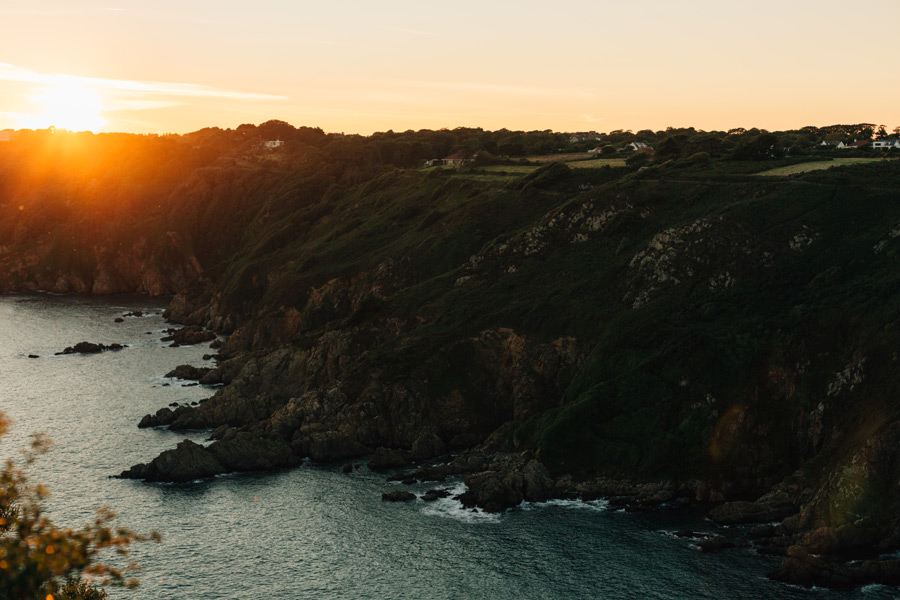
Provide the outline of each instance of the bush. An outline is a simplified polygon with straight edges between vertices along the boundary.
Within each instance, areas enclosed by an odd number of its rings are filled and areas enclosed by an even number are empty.
[[[8,459],[0,472],[0,578],[0,599],[43,600],[47,598],[66,600],[102,600],[107,594],[82,577],[95,578],[98,583],[135,587],[137,581],[126,576],[133,566],[121,569],[99,562],[99,554],[109,548],[122,557],[128,556],[128,548],[135,541],[151,540],[159,541],[159,534],[143,536],[125,528],[111,527],[116,515],[106,507],[99,509],[94,522],[78,530],[57,528],[43,512],[43,502],[49,493],[41,484],[29,484],[27,474]],[[36,434],[29,449],[24,451],[26,467],[49,448],[49,441]],[[7,431],[7,421],[0,412],[0,437]]]

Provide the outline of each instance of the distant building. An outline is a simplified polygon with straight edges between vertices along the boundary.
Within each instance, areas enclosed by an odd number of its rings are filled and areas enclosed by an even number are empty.
[[[603,139],[601,135],[596,132],[592,131],[590,132],[580,132],[571,134],[569,138],[570,143],[575,143],[585,141],[599,141]]]
[[[857,149],[867,147],[869,142],[866,140],[859,141],[855,140],[847,143],[843,142],[838,142],[835,148],[838,149]]]
[[[882,140],[876,140],[872,142],[872,146],[874,150],[891,150],[896,149],[900,150],[900,139],[884,139]]]
[[[268,149],[273,149],[278,148],[284,145],[284,141],[280,140],[271,140],[273,141],[268,141],[264,142],[264,147]]]
[[[840,142],[835,141],[823,140],[819,145],[823,147],[834,147],[838,146]]]
[[[636,152],[644,148],[649,148],[648,144],[641,142],[634,142],[627,144],[624,148],[628,150]]]
[[[477,159],[488,160],[496,159],[497,157],[493,154],[489,152],[481,150],[477,151],[466,150],[462,150],[442,159],[443,165],[457,166],[461,166],[472,163]]]

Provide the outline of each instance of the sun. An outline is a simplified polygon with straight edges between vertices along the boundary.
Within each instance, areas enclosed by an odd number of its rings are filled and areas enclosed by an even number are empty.
[[[32,129],[52,127],[74,131],[96,131],[108,123],[102,116],[103,105],[100,95],[75,78],[59,75],[53,82],[42,88],[29,98],[35,109],[35,114],[24,115],[19,126]]]

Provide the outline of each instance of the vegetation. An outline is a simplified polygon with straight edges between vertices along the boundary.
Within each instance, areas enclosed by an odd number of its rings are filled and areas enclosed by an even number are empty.
[[[877,382],[851,403],[827,391],[837,376],[864,355],[869,380],[894,381],[890,364],[874,357],[891,355],[898,302],[895,237],[900,162],[821,149],[822,138],[852,138],[877,132],[867,124],[772,133],[758,130],[613,132],[580,140],[547,132],[428,131],[344,136],[274,122],[230,131],[206,130],[173,139],[33,133],[0,148],[0,197],[16,199],[0,209],[5,288],[36,282],[48,289],[72,271],[95,283],[113,259],[124,262],[115,277],[150,267],[161,273],[187,271],[208,281],[200,295],[234,326],[296,313],[298,325],[288,341],[299,344],[343,327],[396,327],[396,335],[376,335],[357,366],[360,374],[388,368],[398,379],[427,364],[435,390],[441,391],[468,363],[443,358],[448,349],[490,328],[508,328],[538,343],[574,337],[588,355],[557,405],[512,426],[512,445],[535,451],[553,471],[744,479],[782,476],[826,449],[837,457],[843,441],[796,431],[822,403],[821,428],[874,414],[893,420],[899,407],[875,393]],[[465,148],[520,154],[623,145],[631,140],[654,144],[656,153],[538,165],[510,158],[463,168],[422,168],[422,161]],[[335,282],[373,294],[365,301],[319,302]],[[283,151],[270,152],[256,146],[268,137],[287,140]],[[816,172],[825,157],[835,168]],[[755,177],[794,172],[791,178]]]
[[[24,471],[8,459],[0,473],[0,598],[28,600],[102,600],[107,594],[82,577],[104,585],[137,586],[137,581],[127,575],[133,566],[122,569],[100,562],[101,555],[108,550],[127,557],[129,547],[133,542],[153,539],[158,541],[158,535],[142,536],[125,528],[113,526],[115,515],[107,508],[100,509],[94,522],[80,529],[58,528],[44,513],[42,505],[49,492],[39,484],[30,484]],[[28,450],[24,452],[24,464],[26,468],[48,449],[49,442],[38,435]],[[6,430],[8,423],[0,413],[0,437]]]

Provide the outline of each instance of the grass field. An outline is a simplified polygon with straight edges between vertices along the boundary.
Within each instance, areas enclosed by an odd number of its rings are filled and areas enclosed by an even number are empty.
[[[876,162],[882,160],[881,158],[838,158],[833,160],[809,162],[772,169],[758,173],[756,175],[765,176],[785,176],[819,170],[824,170],[834,167],[865,163]]]

